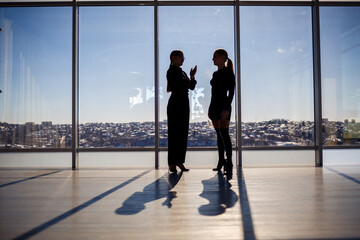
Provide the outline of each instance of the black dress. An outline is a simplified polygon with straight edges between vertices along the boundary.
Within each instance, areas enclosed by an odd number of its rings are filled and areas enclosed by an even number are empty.
[[[167,107],[168,127],[168,165],[176,165],[176,163],[185,163],[185,158],[188,138],[189,120],[189,113],[190,105],[189,107],[188,89],[194,90],[196,84],[196,80],[190,80],[186,74],[181,68],[171,64],[167,72],[167,79],[170,92],[171,90],[171,95],[169,99]]]
[[[235,76],[232,70],[226,67],[213,73],[213,76],[210,83],[212,87],[211,92],[211,100],[209,108],[209,118],[212,120],[216,120],[221,119],[221,114],[223,110],[229,111],[228,121],[230,120],[231,114],[231,105],[233,98],[234,94],[235,82]]]

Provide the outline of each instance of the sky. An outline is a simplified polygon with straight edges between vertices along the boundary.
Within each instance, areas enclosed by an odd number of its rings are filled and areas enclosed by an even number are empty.
[[[79,7],[79,107],[80,123],[95,122],[131,122],[154,121],[154,48],[153,6],[123,7]],[[71,73],[72,9],[68,7],[42,8],[0,8],[0,21],[2,30],[0,34],[0,90],[0,122],[19,123],[49,121],[56,123],[71,123]],[[311,14],[311,7],[266,7],[242,6],[240,10],[241,96],[242,121],[260,121],[281,118],[297,121],[313,119],[313,88]],[[211,59],[214,49],[225,48],[234,62],[234,12],[232,6],[159,6],[159,47],[160,121],[166,120],[166,107],[169,95],[166,91],[166,72],[169,66],[169,54],[173,49],[184,50],[185,60],[183,70],[188,73],[193,66],[198,65],[196,77],[198,83],[195,91],[190,91],[191,107],[191,122],[208,121],[207,110],[210,100],[210,82],[213,72],[217,70]],[[322,7],[320,13],[322,75],[323,89],[323,117],[331,120],[360,119],[360,7],[346,8]],[[235,98],[232,106],[235,114]]]

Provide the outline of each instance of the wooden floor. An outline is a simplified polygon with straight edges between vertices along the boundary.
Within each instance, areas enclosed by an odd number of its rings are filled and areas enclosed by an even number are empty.
[[[360,239],[360,166],[342,167],[245,168],[228,181],[224,176],[207,169],[193,169],[189,172],[169,175],[166,170],[140,169],[92,170],[88,169],[76,171],[66,170],[24,170],[0,169],[0,239],[153,239]]]

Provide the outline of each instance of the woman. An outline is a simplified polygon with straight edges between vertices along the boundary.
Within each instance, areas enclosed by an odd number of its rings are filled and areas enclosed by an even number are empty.
[[[231,114],[231,104],[234,96],[235,78],[232,61],[228,57],[228,53],[223,49],[218,49],[214,51],[213,58],[214,65],[218,66],[218,70],[214,72],[210,83],[212,87],[211,92],[211,100],[208,113],[209,118],[211,119],[217,135],[217,141],[219,158],[217,167],[212,170],[216,171],[220,171],[223,166],[227,175],[232,175],[233,164],[232,163],[232,146],[229,134],[229,125]],[[224,152],[225,150],[227,159],[224,158]]]
[[[194,90],[196,83],[195,76],[197,69],[196,65],[190,72],[190,80],[186,73],[179,67],[182,66],[184,61],[184,55],[182,51],[178,50],[171,51],[170,58],[171,63],[167,73],[167,91],[171,93],[167,107],[168,127],[168,163],[170,172],[175,173],[177,172],[176,165],[183,171],[190,171],[184,165],[187,146],[189,122],[189,106],[188,89]]]

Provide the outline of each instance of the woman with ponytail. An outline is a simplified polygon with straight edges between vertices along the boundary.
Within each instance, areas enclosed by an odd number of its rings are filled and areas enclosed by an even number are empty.
[[[218,49],[214,51],[213,58],[214,65],[218,67],[218,70],[214,72],[210,83],[212,87],[211,92],[211,100],[209,108],[208,115],[212,122],[217,134],[217,141],[219,158],[217,167],[212,170],[219,171],[224,167],[225,174],[231,177],[233,168],[232,157],[232,146],[229,134],[229,125],[231,114],[231,104],[233,99],[235,86],[235,78],[232,61],[228,57],[228,53],[223,49]],[[224,157],[224,152],[226,152],[226,160]]]
[[[167,92],[171,92],[167,107],[168,129],[168,163],[170,172],[175,173],[177,172],[176,165],[183,171],[190,171],[184,165],[187,147],[189,123],[189,102],[188,93],[189,89],[194,90],[196,84],[195,75],[197,70],[197,66],[190,70],[190,79],[187,75],[181,68],[184,61],[184,53],[180,50],[175,50],[171,52],[170,57],[171,64],[167,72]]]

